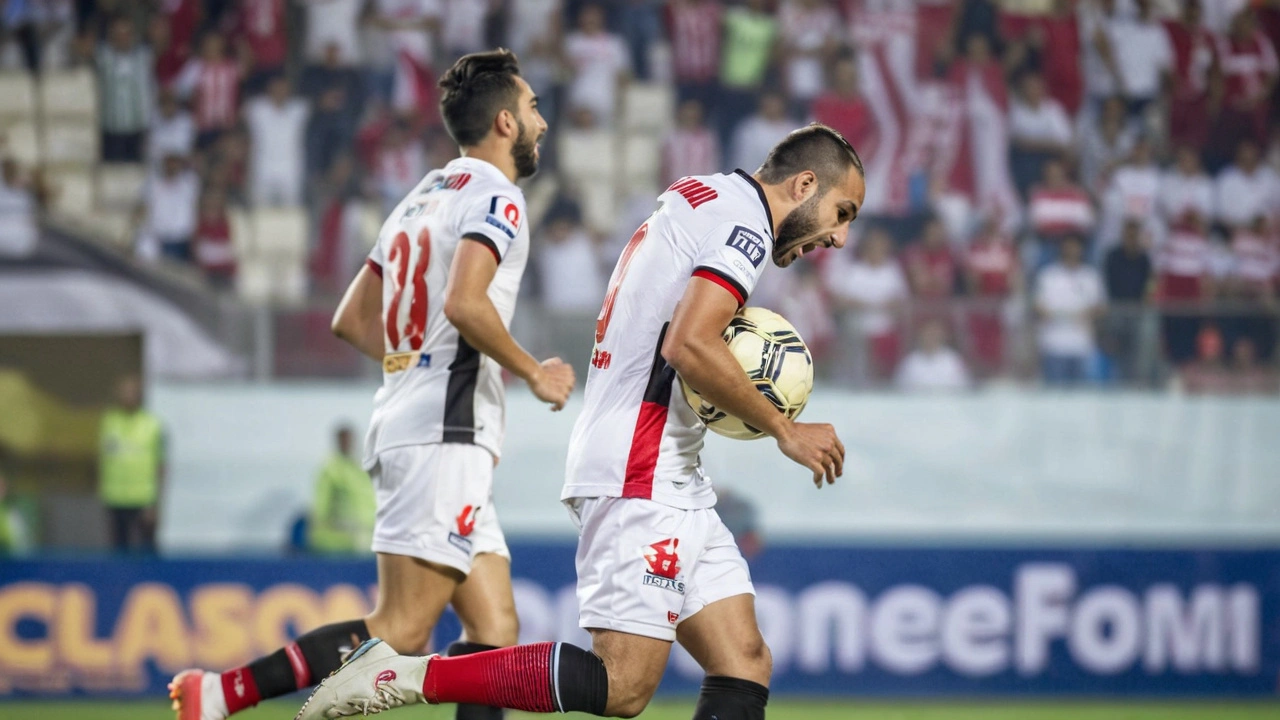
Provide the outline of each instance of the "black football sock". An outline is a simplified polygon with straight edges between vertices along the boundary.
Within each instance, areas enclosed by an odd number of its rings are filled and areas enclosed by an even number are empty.
[[[301,636],[294,642],[269,655],[250,663],[248,667],[255,681],[261,699],[276,697],[318,684],[339,667],[346,656],[371,636],[363,619],[326,625]]]
[[[692,720],[764,720],[769,689],[755,682],[742,679],[719,676],[707,676],[703,682]]]
[[[503,720],[505,713],[503,709],[489,706],[470,704],[458,704],[456,708],[455,720]],[[497,646],[486,645],[477,643],[459,641],[452,644],[447,648],[445,655],[451,657],[466,655],[497,649]]]

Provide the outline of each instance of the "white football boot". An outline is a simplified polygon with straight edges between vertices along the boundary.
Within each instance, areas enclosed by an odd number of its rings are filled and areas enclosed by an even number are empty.
[[[294,720],[329,720],[336,718],[371,715],[405,705],[426,702],[422,692],[427,666],[433,656],[401,656],[378,638],[371,638],[363,643],[336,671],[319,684],[297,714]]]
[[[220,674],[198,669],[188,669],[177,674],[168,685],[172,708],[175,712],[176,720],[225,720],[229,715],[223,692]]]

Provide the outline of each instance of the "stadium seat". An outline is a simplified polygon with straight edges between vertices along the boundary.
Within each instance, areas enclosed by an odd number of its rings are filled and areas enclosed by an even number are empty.
[[[236,287],[239,297],[247,303],[257,305],[265,305],[271,298],[273,278],[270,264],[259,259],[250,259],[240,263],[237,268],[236,277]]]
[[[119,248],[127,250],[132,248],[135,238],[134,218],[132,210],[98,209],[88,219],[91,223],[93,231],[101,238]]]
[[[584,224],[593,231],[601,233],[616,233],[617,215],[616,189],[611,185],[596,183],[577,186]]]
[[[623,160],[625,182],[628,187],[639,185],[648,187],[658,185],[661,165],[662,144],[656,137],[647,135],[629,135],[624,139]]]
[[[249,214],[244,209],[237,206],[228,207],[228,221],[233,248],[238,262],[242,264],[252,262],[256,257],[256,248]]]
[[[35,120],[36,100],[36,93],[34,80],[30,74],[25,72],[6,72],[0,74],[0,118],[30,121]]]
[[[361,247],[365,249],[371,249],[376,243],[386,216],[378,202],[365,202],[360,205],[360,237]]]
[[[633,83],[625,90],[623,111],[621,115],[624,131],[640,131],[655,135],[662,135],[671,127],[675,109],[674,95],[670,88],[660,83]]]
[[[616,181],[617,167],[617,157],[615,137],[613,133],[601,130],[567,130],[561,133],[559,159],[561,170],[574,184],[581,186],[591,184],[607,183],[611,185]]]
[[[261,208],[252,212],[250,220],[256,254],[259,257],[277,260],[300,260],[306,257],[308,245],[308,223],[305,211],[299,208]]]
[[[272,264],[272,280],[273,286],[272,299],[276,305],[291,307],[299,307],[305,304],[308,286],[308,270],[303,259],[296,262],[285,262]]]
[[[64,118],[77,118],[91,121],[96,126],[97,113],[96,90],[96,82],[93,72],[87,68],[67,71],[44,73],[40,83],[40,99],[42,115],[45,119]]]
[[[99,208],[128,209],[137,206],[141,198],[146,178],[146,170],[142,164],[113,163],[100,165],[97,172],[97,202]]]
[[[35,123],[30,121],[21,121],[8,126],[3,133],[4,140],[3,147],[4,154],[12,157],[20,163],[28,167],[38,165],[42,159],[37,129]]]
[[[65,164],[86,165],[96,162],[99,157],[99,131],[92,122],[63,120],[63,121],[44,122],[42,130],[42,157],[46,164]]]
[[[94,186],[91,170],[87,167],[65,167],[46,170],[45,178],[53,190],[52,210],[65,215],[92,217],[94,213]]]

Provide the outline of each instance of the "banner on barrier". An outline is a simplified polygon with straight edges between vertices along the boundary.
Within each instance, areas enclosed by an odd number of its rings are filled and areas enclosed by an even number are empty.
[[[774,690],[779,693],[871,695],[1021,695],[1276,696],[1280,682],[1280,551],[1182,550],[847,548],[785,546],[771,548],[752,564],[760,625],[775,658]],[[375,573],[371,560],[330,561],[309,559],[151,560],[142,559],[7,561],[0,566],[0,696],[115,694],[161,694],[170,675],[189,666],[226,669],[273,650],[310,627],[368,613],[374,600]],[[522,641],[557,639],[587,643],[577,624],[571,544],[519,544],[512,546]],[[675,652],[662,690],[694,692],[702,674],[691,657]],[[444,619],[433,642],[439,647],[457,637],[456,618]]]

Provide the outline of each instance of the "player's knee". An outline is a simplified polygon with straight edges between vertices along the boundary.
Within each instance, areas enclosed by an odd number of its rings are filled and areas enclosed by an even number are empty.
[[[606,713],[608,717],[634,718],[644,711],[657,689],[657,682],[652,678],[644,676],[610,672],[609,678],[607,708]]]
[[[387,613],[376,613],[366,619],[370,634],[380,638],[399,654],[410,655],[422,653],[429,641],[433,626],[431,622],[424,622],[419,618]]]

